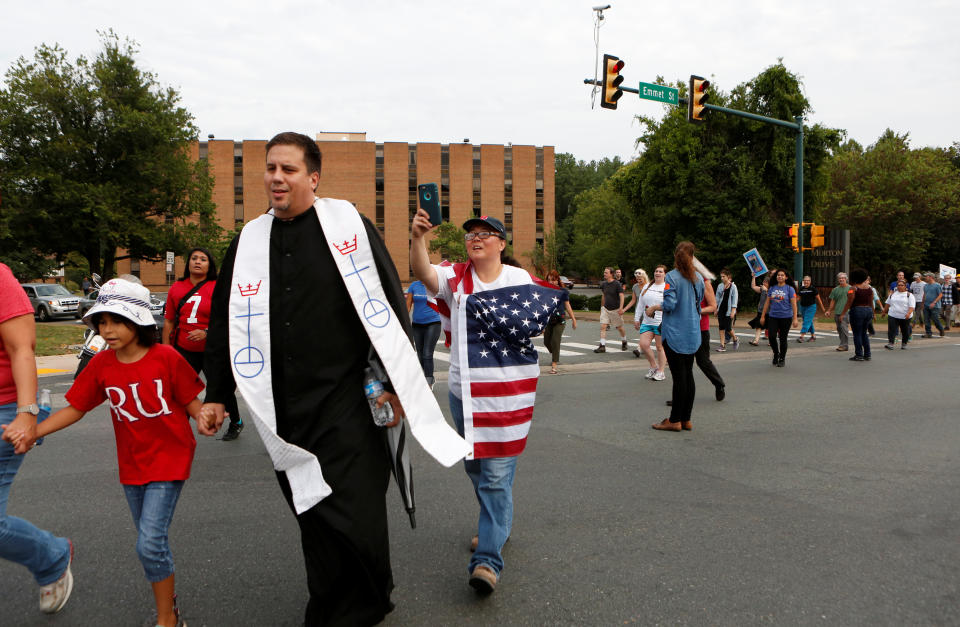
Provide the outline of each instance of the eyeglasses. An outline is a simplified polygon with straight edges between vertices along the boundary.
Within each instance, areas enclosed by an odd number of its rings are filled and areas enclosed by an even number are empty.
[[[499,237],[499,234],[494,232],[469,232],[471,233],[466,233],[464,237],[465,241],[471,241],[478,238],[482,240],[485,240],[493,236]]]

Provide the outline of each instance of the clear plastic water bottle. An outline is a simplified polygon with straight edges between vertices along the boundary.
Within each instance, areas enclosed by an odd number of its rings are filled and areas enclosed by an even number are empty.
[[[45,388],[41,390],[38,404],[40,412],[38,416],[38,424],[47,418],[51,412],[51,395],[50,390]],[[43,442],[43,437],[36,439],[36,445],[41,445]]]
[[[375,375],[371,367],[365,368],[364,381],[364,391],[370,407],[374,423],[378,426],[384,426],[393,421],[394,417],[392,406],[388,403],[384,403],[381,407],[377,407],[377,400],[384,392],[384,388],[382,383]]]

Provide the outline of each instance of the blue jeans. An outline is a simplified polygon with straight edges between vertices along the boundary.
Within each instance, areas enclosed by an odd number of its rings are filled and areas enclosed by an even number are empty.
[[[432,385],[434,382],[434,362],[433,357],[436,345],[440,335],[441,329],[441,322],[427,324],[413,324],[413,333],[416,350],[424,375],[428,383]]]
[[[939,305],[932,307],[924,305],[924,317],[925,331],[926,335],[932,335],[931,319],[941,333],[944,329],[944,328],[940,320],[941,314],[941,307]]]
[[[874,311],[872,307],[860,306],[854,306],[849,311],[850,321],[855,348],[856,356],[871,357],[871,351],[867,329],[869,324],[872,320]]]
[[[801,308],[803,322],[801,329],[801,334],[808,333],[815,336],[814,320],[817,309],[817,303],[812,304]]]
[[[168,531],[184,481],[180,480],[151,482],[143,485],[122,485],[138,532],[136,549],[148,581],[154,583],[162,581],[174,573],[174,564],[168,541]]]
[[[65,538],[55,536],[48,531],[42,530],[25,520],[7,515],[8,499],[12,484],[25,455],[14,454],[14,447],[5,441],[0,440],[0,557],[25,566],[33,575],[37,584],[43,586],[57,581],[67,568],[70,558],[70,550],[69,541]],[[16,403],[0,406],[0,424],[9,425],[16,417]],[[45,409],[38,418],[43,420],[49,412]]]
[[[512,490],[518,456],[464,461],[465,472],[472,481],[480,509],[478,524],[478,545],[469,562],[468,572],[472,572],[477,565],[483,564],[492,569],[498,577],[503,568],[502,549],[511,532],[513,515]],[[451,413],[460,436],[464,435],[463,401],[450,392],[449,397]]]

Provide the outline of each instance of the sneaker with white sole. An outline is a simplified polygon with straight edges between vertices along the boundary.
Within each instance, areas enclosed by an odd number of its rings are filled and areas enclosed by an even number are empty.
[[[64,572],[58,580],[50,584],[40,587],[39,607],[42,612],[48,614],[53,614],[59,612],[65,605],[71,594],[73,586],[73,579],[71,568],[73,553],[73,546],[72,541],[68,539],[70,550],[70,555],[68,564]]]
[[[657,370],[653,376],[652,379],[655,381],[661,381],[665,380],[665,373],[661,370]]]
[[[654,375],[655,374],[657,369],[655,368],[649,368],[645,376],[645,379],[653,379]]]

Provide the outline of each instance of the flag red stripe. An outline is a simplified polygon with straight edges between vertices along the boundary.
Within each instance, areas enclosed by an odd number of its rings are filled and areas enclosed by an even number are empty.
[[[474,397],[500,397],[531,393],[536,391],[538,378],[532,378],[509,381],[485,382],[471,382],[471,395]]]
[[[526,438],[505,442],[476,442],[474,445],[474,457],[478,459],[496,457],[508,457],[520,455],[524,450],[526,443]]]
[[[532,419],[533,409],[532,404],[531,406],[511,411],[489,412],[473,412],[473,425],[475,428],[484,427],[501,427],[514,426],[528,422]]]

